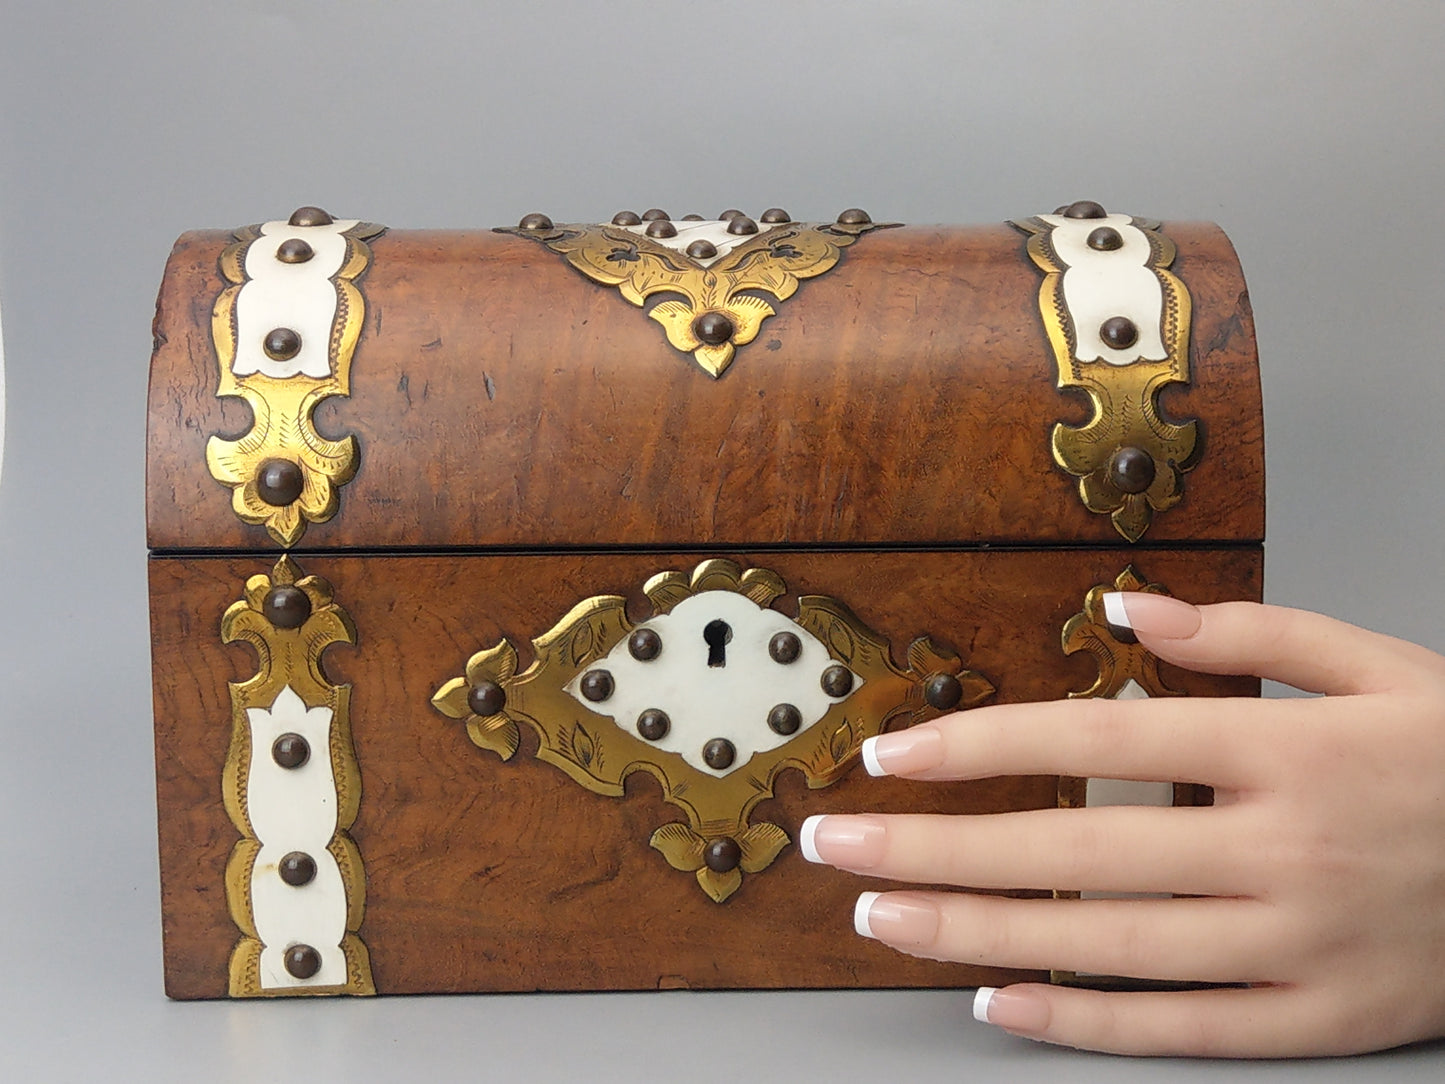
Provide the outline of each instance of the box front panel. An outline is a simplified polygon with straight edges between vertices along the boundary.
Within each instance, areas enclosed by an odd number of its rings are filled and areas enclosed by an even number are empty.
[[[1259,597],[1263,556],[1256,547],[1185,551],[1135,547],[1072,551],[628,553],[468,556],[295,556],[284,573],[265,556],[154,557],[151,572],[166,987],[174,998],[286,993],[1000,984],[1018,974],[911,959],[852,933],[851,908],[859,892],[887,884],[806,863],[795,845],[808,814],[845,811],[982,813],[1053,806],[1062,788],[1053,776],[939,785],[867,777],[857,757],[861,733],[935,716],[925,678],[940,665],[965,678],[965,702],[1000,703],[1059,698],[1097,686],[1101,657],[1078,646],[1092,588],[1114,588],[1126,574],[1198,603]],[[717,769],[674,710],[678,753],[606,713],[627,701],[628,632],[685,619],[689,601],[726,603],[733,639],[697,637],[695,667],[709,681],[735,671],[737,768]],[[283,763],[282,738],[318,719],[336,796],[315,863],[266,856],[292,844],[268,839],[265,772]],[[802,656],[862,683],[834,691],[802,721],[753,718],[742,707],[769,678],[746,671],[745,625],[799,620]],[[331,892],[336,902],[334,962],[323,944],[312,976],[267,978],[268,953],[295,948],[274,913]],[[832,767],[797,758],[765,780],[729,831],[700,795],[728,790],[733,773],[806,746],[827,726]],[[1189,695],[1258,695],[1256,680],[1189,674],[1161,664],[1153,674],[1160,688]],[[888,646],[879,659],[824,633],[813,646],[805,614],[825,611]],[[703,597],[694,570],[719,558],[734,561],[740,588]],[[582,684],[606,664],[619,684],[596,700]],[[565,674],[543,666],[564,632],[574,651]],[[876,710],[891,682],[911,697],[909,710]],[[615,758],[635,749],[657,769],[620,770]],[[730,830],[744,841],[741,852],[713,854]],[[540,727],[540,707],[567,717]],[[578,648],[583,626],[597,632]]]

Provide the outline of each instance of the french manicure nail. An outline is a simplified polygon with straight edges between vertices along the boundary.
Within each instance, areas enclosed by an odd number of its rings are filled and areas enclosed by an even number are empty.
[[[870,776],[909,775],[938,767],[943,763],[944,747],[942,734],[935,728],[924,726],[865,739],[862,748],[862,760]]]
[[[1106,621],[1115,628],[1170,639],[1185,639],[1197,633],[1203,619],[1198,608],[1182,600],[1159,594],[1143,592],[1108,592],[1102,595]]]
[[[977,1021],[990,1024],[1012,1032],[1027,1034],[1039,1034],[1047,1029],[1051,1016],[1048,1002],[1037,993],[1006,988],[979,987],[973,1005],[973,1015]]]
[[[895,945],[908,946],[931,945],[936,939],[940,923],[939,911],[933,903],[921,897],[904,893],[882,893],[871,891],[860,894],[854,910],[854,928],[859,935]]]
[[[886,831],[881,823],[865,816],[843,815],[812,815],[804,821],[799,834],[799,846],[804,857],[810,862],[827,864],[855,870],[871,868],[882,859],[886,841]]]

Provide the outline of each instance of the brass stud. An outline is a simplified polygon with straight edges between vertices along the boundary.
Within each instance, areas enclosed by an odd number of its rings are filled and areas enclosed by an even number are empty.
[[[698,239],[690,244],[686,250],[686,254],[693,259],[710,259],[717,256],[718,250],[712,243],[704,239]]]
[[[331,215],[323,209],[313,206],[303,206],[294,211],[288,221],[289,225],[295,227],[310,227],[331,225],[334,221]]]
[[[924,699],[929,706],[938,710],[947,711],[957,706],[962,699],[963,689],[960,681],[956,676],[949,674],[934,674],[926,682],[924,688]]]
[[[1108,318],[1101,326],[1098,333],[1105,344],[1114,349],[1121,350],[1131,347],[1138,341],[1138,330],[1135,324],[1130,319],[1120,316]]]
[[[853,689],[853,674],[846,666],[834,664],[828,667],[823,672],[820,683],[823,690],[829,697],[836,699],[846,697]]]
[[[1125,446],[1116,450],[1110,458],[1107,469],[1110,481],[1122,492],[1129,494],[1143,493],[1149,489],[1156,477],[1156,466],[1153,456],[1139,447]]]
[[[640,224],[642,220],[635,212],[624,210],[614,215],[611,221],[613,225],[622,226],[636,226]]]
[[[800,638],[792,632],[783,631],[774,635],[769,642],[769,654],[774,661],[781,664],[791,664],[800,656],[802,647]]]
[[[531,213],[524,216],[519,223],[519,228],[526,230],[549,230],[554,227],[554,223],[547,215],[539,213]]]
[[[728,739],[716,738],[707,742],[703,750],[703,759],[708,766],[716,770],[724,770],[732,765],[736,757],[736,750],[733,744]]]
[[[1089,234],[1086,242],[1089,248],[1098,251],[1115,251],[1122,248],[1124,242],[1120,232],[1112,227],[1105,226],[1096,228]]]
[[[659,208],[652,208],[642,213],[641,218],[645,222],[669,220],[671,216],[666,211]]]
[[[734,218],[744,216],[744,212],[735,208],[731,208],[720,213],[718,217],[718,221],[729,221]]]
[[[850,208],[840,213],[836,222],[841,225],[866,225],[872,222],[871,216],[864,210],[860,208]]]
[[[256,477],[256,491],[261,500],[274,507],[284,507],[291,504],[301,496],[304,486],[304,478],[301,467],[296,463],[287,459],[275,458],[264,461],[258,469]]]
[[[304,852],[294,851],[285,855],[278,864],[277,870],[282,881],[293,887],[301,887],[313,881],[317,872],[317,867],[313,858]]]
[[[705,848],[703,858],[708,869],[717,873],[726,873],[736,868],[740,863],[742,856],[741,845],[732,837],[718,837],[709,841]]]
[[[749,235],[758,233],[758,225],[754,220],[744,215],[737,215],[728,220],[727,232],[732,235]]]
[[[684,221],[702,221],[704,220],[702,215],[694,213],[690,213],[683,216],[681,220]]]
[[[778,704],[771,710],[768,716],[768,724],[770,729],[780,735],[790,735],[796,732],[801,725],[801,714],[798,708],[793,704]]]
[[[647,709],[640,713],[636,721],[637,732],[645,739],[649,741],[659,741],[667,735],[670,729],[670,718],[666,713],[658,709]]]
[[[312,611],[312,605],[309,598],[303,590],[294,586],[286,585],[278,585],[268,591],[262,602],[262,615],[275,627],[281,629],[299,629],[310,618]]]
[[[692,326],[693,332],[700,341],[709,345],[720,345],[729,341],[734,333],[734,325],[726,315],[714,312],[705,312],[694,319]]]
[[[585,672],[580,683],[580,690],[584,698],[593,702],[603,702],[612,696],[615,687],[613,678],[609,671],[598,669]]]
[[[647,236],[653,238],[670,238],[676,236],[677,232],[676,226],[669,220],[665,219],[650,220],[645,232]]]
[[[658,657],[662,650],[663,644],[660,636],[655,630],[647,628],[639,628],[634,631],[629,638],[628,645],[629,653],[636,659],[640,661],[650,661]]]
[[[321,959],[316,949],[306,944],[297,944],[288,947],[284,955],[284,966],[286,971],[295,978],[305,980],[313,977],[320,971]]]
[[[298,333],[292,329],[283,327],[274,329],[267,334],[263,341],[263,349],[269,358],[279,361],[290,360],[298,354],[301,348],[301,339]]]
[[[309,743],[300,734],[286,733],[276,739],[272,747],[272,758],[277,765],[285,769],[295,769],[301,767],[308,761],[310,754]]]
[[[1100,203],[1089,200],[1075,201],[1063,209],[1061,213],[1063,217],[1073,219],[1097,219],[1107,217],[1107,213]]]
[[[760,221],[765,224],[783,224],[790,223],[792,219],[788,212],[781,208],[774,207],[765,210],[761,216]]]
[[[297,264],[304,263],[312,259],[314,255],[314,250],[308,242],[299,238],[287,238],[278,246],[276,254],[278,260],[288,264]]]
[[[506,693],[502,686],[492,681],[482,680],[470,688],[467,700],[469,709],[476,715],[485,718],[502,712],[506,705]]]

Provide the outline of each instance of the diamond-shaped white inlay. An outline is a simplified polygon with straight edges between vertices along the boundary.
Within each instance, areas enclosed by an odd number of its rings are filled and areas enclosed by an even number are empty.
[[[677,754],[697,769],[720,778],[745,765],[755,753],[774,749],[804,732],[844,698],[831,698],[821,687],[822,673],[836,662],[816,637],[782,614],[729,590],[704,591],[679,603],[669,614],[660,615],[637,626],[654,630],[663,642],[660,654],[649,662],[632,658],[626,638],[590,668],[608,671],[613,676],[614,692],[606,701],[593,703],[580,696],[580,674],[565,689],[591,711],[612,717],[615,723],[636,737],[637,716],[650,708],[667,712],[671,725],[666,737],[648,744]],[[775,662],[768,651],[771,638],[781,631],[798,636],[802,649],[797,659],[788,665]],[[792,704],[801,714],[801,727],[793,734],[776,734],[768,725],[769,712],[779,704]],[[702,757],[705,744],[720,737],[733,743],[737,757],[727,769],[712,769]],[[725,622],[730,637],[723,646],[721,665],[708,665],[717,659],[704,631],[711,623]],[[854,672],[853,690],[862,686],[862,679]]]
[[[647,239],[685,255],[687,247],[699,239],[711,242],[717,249],[717,256],[706,259],[689,258],[702,267],[707,267],[721,259],[734,249],[778,228],[773,225],[759,224],[758,233],[741,235],[727,233],[728,222],[715,220],[694,221],[674,220],[673,224],[677,231],[676,236],[664,238],[652,237]],[[646,236],[647,222],[637,226],[619,227],[640,236]]]

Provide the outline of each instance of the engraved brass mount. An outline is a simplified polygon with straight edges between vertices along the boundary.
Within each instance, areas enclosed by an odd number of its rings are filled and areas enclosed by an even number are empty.
[[[755,805],[771,795],[780,772],[796,768],[813,790],[833,784],[858,762],[864,739],[981,702],[993,693],[993,684],[923,636],[908,646],[906,671],[892,664],[887,642],[867,628],[841,601],[823,596],[800,596],[796,619],[770,608],[787,588],[774,572],[715,558],[699,564],[690,575],[674,570],[653,576],[643,587],[655,617],[633,624],[621,595],[586,598],[532,644],[535,662],[519,675],[517,650],[506,640],[469,658],[464,674],[444,683],[431,700],[441,713],[465,723],[471,742],[508,760],[517,752],[523,725],[537,734],[538,758],[559,768],[597,795],[623,797],[625,777],[641,770],[659,781],[665,800],[681,809],[686,820],[662,824],[649,841],[676,870],[692,873],[709,897],[722,903],[742,885],[743,875],[765,870],[791,840],[781,825],[749,822]],[[825,695],[815,721],[783,712],[752,720],[760,740],[749,746],[745,737],[707,740],[704,760],[658,746],[668,724],[663,711],[621,718],[606,713],[626,682],[644,682],[647,669],[684,650],[667,621],[738,596],[748,599],[759,614],[754,625],[773,635],[752,644],[771,673],[748,671],[737,676],[749,686],[794,679],[803,660],[812,659],[811,679],[821,672]],[[629,655],[638,662],[631,677],[608,672],[605,660]],[[739,618],[738,652],[748,637]],[[676,717],[671,726],[681,730],[691,720]]]

